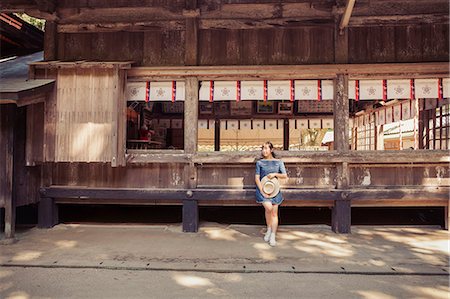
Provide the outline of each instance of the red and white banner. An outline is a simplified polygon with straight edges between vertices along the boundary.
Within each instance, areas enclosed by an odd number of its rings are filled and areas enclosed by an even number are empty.
[[[442,82],[443,92],[443,97],[446,98],[450,98],[450,78],[443,78]]]
[[[272,80],[268,81],[268,100],[290,100],[291,98],[291,80],[275,81],[277,80],[271,81]]]
[[[129,82],[127,85],[127,101],[185,101],[185,82],[181,81],[152,81],[150,82]]]
[[[322,100],[333,100],[334,98],[334,84],[332,80],[319,80],[321,81],[322,95]]]
[[[411,97],[411,80],[408,79],[404,80],[400,80],[394,79],[396,80],[387,80],[387,99],[410,99]]]
[[[214,81],[214,92],[213,96],[215,101],[236,101],[237,99],[238,92],[237,83],[239,81]]]
[[[318,100],[319,93],[318,90],[319,90],[318,85],[318,80],[296,80],[295,83],[295,99],[298,100]]]
[[[360,95],[359,99],[362,100],[382,100],[383,98],[383,80],[360,80],[359,83],[359,91]]]
[[[439,96],[439,79],[415,79],[415,97],[416,99],[425,98],[438,98]]]
[[[262,80],[260,81],[241,81],[241,100],[263,100],[264,98],[264,81]]]

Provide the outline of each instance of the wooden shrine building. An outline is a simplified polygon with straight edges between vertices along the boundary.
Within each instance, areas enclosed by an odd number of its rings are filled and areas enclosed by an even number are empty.
[[[319,0],[315,1],[187,0],[104,1],[100,0],[4,0],[0,5],[1,12],[25,12],[33,16],[46,19],[43,61],[30,64],[28,81],[51,80],[53,88],[43,101],[30,103],[16,121],[24,128],[22,149],[14,148],[28,174],[20,183],[13,174],[10,181],[0,180],[0,207],[9,207],[26,195],[30,202],[39,202],[39,227],[50,227],[58,222],[58,206],[68,204],[183,205],[183,231],[198,231],[198,206],[255,206],[254,166],[262,142],[271,140],[287,167],[289,178],[283,185],[286,206],[328,207],[332,209],[332,229],[343,234],[351,231],[351,207],[445,207],[445,223],[448,228],[450,175],[448,165],[450,103],[449,48],[449,4],[447,0]],[[13,103],[0,105],[0,127],[4,133],[12,124],[8,120]],[[7,147],[11,142],[1,136],[0,148]],[[1,155],[0,166],[12,156]],[[2,166],[0,177],[6,177]]]

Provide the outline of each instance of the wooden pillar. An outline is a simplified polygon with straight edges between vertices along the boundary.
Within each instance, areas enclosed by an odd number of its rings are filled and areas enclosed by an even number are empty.
[[[58,208],[53,198],[43,197],[41,199],[39,203],[38,210],[38,227],[41,228],[50,228],[56,225],[59,221]]]
[[[45,25],[44,40],[44,60],[47,61],[57,60],[57,51],[58,47],[57,42],[58,38],[57,37],[57,23],[53,21],[46,21]]]
[[[183,10],[183,15],[186,17],[185,22],[186,27],[185,46],[185,65],[190,66],[194,66],[198,64],[198,18],[200,15],[200,11],[197,7],[198,5],[197,0],[186,0],[185,5],[185,10]]]
[[[339,21],[340,20],[336,19],[335,26],[335,54],[335,63],[348,63],[348,27],[347,27],[342,30],[339,29]]]
[[[214,151],[220,151],[220,121],[219,119],[215,119],[215,126],[214,131],[215,129],[214,136]]]
[[[284,134],[283,143],[283,150],[289,150],[289,141],[290,143],[289,136],[289,132],[290,130],[289,125],[289,121],[288,119],[284,119],[283,124],[283,136]]]
[[[348,76],[343,74],[338,74],[334,82],[335,88],[334,111],[334,142],[335,150],[342,152],[347,152],[349,149],[349,111],[348,88]]]
[[[334,82],[335,87],[334,112],[334,148],[340,155],[349,151],[349,115],[348,84],[348,76],[343,74],[338,74]],[[351,202],[344,196],[342,198],[335,200],[332,212],[332,230],[337,233],[350,233],[351,219]],[[336,187],[339,189],[346,189],[348,186],[348,175],[349,177],[348,162],[336,163],[337,177],[337,183]],[[345,191],[341,194],[345,195]]]
[[[184,150],[186,154],[193,155],[197,152],[198,142],[198,93],[199,89],[198,84],[198,78],[186,78],[186,96],[184,108]],[[198,216],[198,204],[196,200],[191,199],[192,195],[192,191],[188,191],[187,199],[183,201],[182,215],[183,223],[183,232],[197,232],[199,219]],[[197,186],[197,169],[194,163],[190,163],[185,166],[185,171],[186,175],[185,180],[187,189],[195,189]]]
[[[2,154],[4,155],[5,167],[4,171],[5,179],[5,190],[3,191],[5,206],[5,213],[4,220],[5,224],[4,228],[5,234],[5,239],[14,238],[15,232],[16,210],[16,203],[13,189],[14,185],[14,148],[17,112],[17,108],[15,104],[2,105],[0,109],[0,121],[1,137],[0,142],[4,142],[5,150]]]

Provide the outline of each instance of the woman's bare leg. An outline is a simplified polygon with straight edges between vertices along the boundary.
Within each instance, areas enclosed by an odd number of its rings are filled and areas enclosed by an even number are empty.
[[[273,217],[272,216],[273,210],[273,206],[271,202],[267,201],[266,201],[261,204],[264,206],[265,210],[265,217],[266,223],[268,228],[272,227],[272,221]]]
[[[272,232],[274,235],[277,231],[278,225],[278,209],[279,205],[276,205],[276,204],[272,206],[271,217],[271,222]]]

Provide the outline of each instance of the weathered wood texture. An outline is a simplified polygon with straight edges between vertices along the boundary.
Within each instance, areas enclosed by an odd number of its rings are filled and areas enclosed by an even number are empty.
[[[343,36],[336,34],[333,26],[314,27],[245,29],[203,29],[195,30],[197,24],[195,18],[188,19],[189,31],[181,30],[159,30],[100,32],[70,33],[58,33],[57,44],[57,59],[66,60],[134,61],[137,66],[205,65],[312,64],[321,64],[346,62],[347,56],[350,63],[413,62],[432,61],[448,61],[449,49],[449,33],[448,24],[428,24],[418,25],[357,27],[349,28]]]
[[[113,166],[125,164],[125,151],[124,147],[125,131],[125,104],[123,100],[126,82],[125,73],[117,64],[94,64],[90,67],[75,63],[63,64],[47,64],[44,69],[40,69],[39,64],[32,67],[36,69],[35,76],[39,78],[57,77],[58,83],[55,92],[47,98],[45,104],[44,141],[44,161],[58,161],[111,162]]]
[[[185,31],[154,31],[136,32],[110,32],[78,33],[58,33],[58,60],[83,60],[106,61],[134,61],[136,65],[154,66],[163,65],[184,65],[185,57]]]
[[[174,164],[176,163],[162,164],[158,163],[152,164],[147,164],[140,166],[112,168],[108,163],[52,163],[49,170],[47,168],[46,175],[51,178],[51,184],[56,185],[83,186],[92,187],[129,188],[185,188],[184,173],[184,164]]]
[[[199,35],[199,65],[253,65],[266,64],[270,65],[275,64],[305,64],[328,63],[334,62],[334,31],[333,27],[325,27],[321,28],[309,27],[304,28],[288,29],[258,29],[236,30],[216,29],[218,30],[200,30]]]
[[[244,188],[254,188],[254,181],[255,165],[231,164],[233,165],[217,165],[213,166],[207,165],[198,167],[198,186],[210,188],[219,187]],[[335,188],[335,181],[336,171],[333,165],[298,165],[286,164],[288,176],[289,178],[281,184],[286,188]]]
[[[375,165],[354,166],[350,167],[350,185],[362,187],[379,186],[406,186],[410,185],[429,186],[450,186],[450,174],[447,163],[441,163],[443,164],[427,165],[393,165],[391,166],[387,165],[382,167]]]
[[[0,207],[4,207],[11,198],[14,198],[14,206],[21,206],[37,202],[39,198],[37,191],[40,185],[40,179],[41,175],[39,167],[26,167],[25,152],[26,120],[26,112],[25,108],[18,108],[13,105],[0,105],[0,149],[1,153],[0,158]]]
[[[392,62],[449,61],[449,28],[448,24],[421,24],[423,25],[395,26],[359,27],[349,28],[349,35],[348,39],[349,45],[349,63],[373,63]]]
[[[44,161],[43,157],[44,141],[44,103],[37,103],[39,104],[30,105],[26,107],[27,114],[26,119],[26,133],[25,150],[26,148],[25,157],[27,166],[33,166],[40,163]]]

